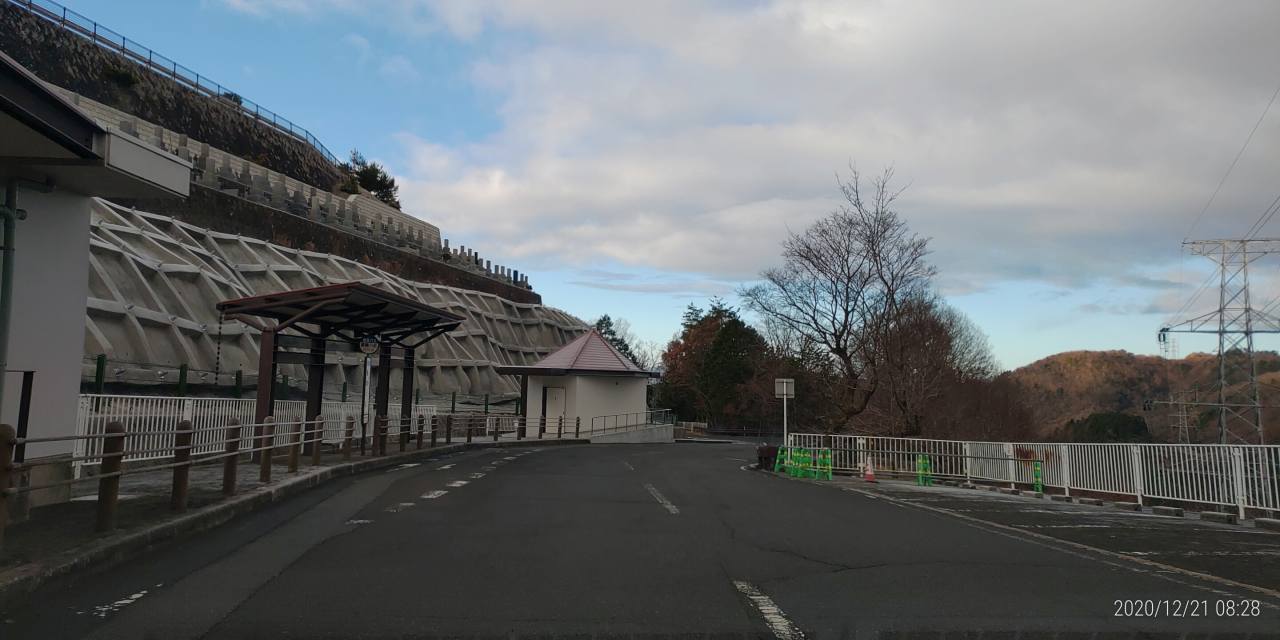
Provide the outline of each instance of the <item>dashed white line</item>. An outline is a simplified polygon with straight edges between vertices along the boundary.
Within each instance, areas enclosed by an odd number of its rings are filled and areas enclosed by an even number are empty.
[[[373,522],[373,520],[365,519],[350,519],[344,524],[351,525],[359,525],[368,524]]]
[[[455,465],[453,464],[446,464],[448,465],[443,465],[435,468],[435,470],[446,470],[450,469]]]
[[[653,485],[647,483],[643,485],[649,493],[665,508],[672,514],[675,515],[679,514],[679,509],[657,490]]]
[[[385,510],[390,513],[396,513],[403,510],[416,506],[416,503],[410,502],[401,502],[396,505],[389,506]]]
[[[484,477],[486,473],[479,472],[476,472],[469,474],[469,478],[474,479],[479,479]]]
[[[496,470],[496,467],[491,465],[487,465],[483,467],[482,466],[482,471],[492,471]]]
[[[635,468],[627,461],[623,461],[623,465],[629,470],[631,471],[635,471]]]
[[[755,585],[744,581],[734,581],[733,583],[739,592],[743,594],[760,613],[776,637],[780,640],[800,640],[804,638],[804,634],[786,617],[784,612],[766,595],[761,592]]]
[[[470,481],[464,480],[457,480],[446,483],[447,486],[456,488],[461,487],[466,485]]]
[[[435,499],[443,496],[448,493],[446,490],[433,490],[429,492],[420,496],[421,499]]]

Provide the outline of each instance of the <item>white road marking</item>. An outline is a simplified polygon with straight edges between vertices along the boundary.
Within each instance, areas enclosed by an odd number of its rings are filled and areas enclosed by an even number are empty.
[[[733,457],[726,457],[725,459],[729,460],[745,462],[747,461],[746,459]]]
[[[476,472],[469,474],[469,478],[474,479],[479,479],[484,477],[486,473],[479,472]]]
[[[743,594],[760,613],[776,637],[780,640],[800,640],[804,638],[804,634],[786,617],[784,613],[768,596],[763,594],[755,585],[744,581],[734,581],[733,583],[739,592]]]
[[[496,467],[491,465],[487,465],[483,467],[482,466],[482,471],[492,471],[496,470]]]
[[[446,482],[447,486],[456,488],[464,486],[469,482],[466,480],[456,480],[451,482],[447,483]]]
[[[416,503],[410,502],[403,502],[393,505],[385,509],[387,512],[394,513],[416,506]]]
[[[629,470],[631,471],[635,471],[635,468],[627,461],[623,461],[624,466]]]
[[[420,463],[405,463],[398,466],[397,468],[402,469],[411,468],[416,467],[420,465]]]
[[[518,457],[516,456],[508,456],[503,459],[508,461],[513,460],[514,460]]]
[[[673,515],[679,514],[679,509],[657,490],[653,485],[647,483],[643,485],[647,490],[655,499],[657,501]]]
[[[447,470],[453,467],[455,465],[453,464],[446,464],[448,465],[443,465],[436,468],[435,470]]]
[[[446,490],[433,490],[429,492],[420,496],[421,499],[435,499],[443,496],[448,493]]]
[[[128,605],[132,604],[146,595],[149,591],[144,589],[127,597],[105,605],[95,606],[93,614],[100,618],[104,618],[108,615],[117,611]]]
[[[374,521],[367,519],[352,519],[345,522],[345,524],[350,525],[360,525],[372,523]]]

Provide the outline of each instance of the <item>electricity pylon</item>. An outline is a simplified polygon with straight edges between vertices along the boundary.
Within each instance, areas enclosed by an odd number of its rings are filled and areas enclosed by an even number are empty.
[[[1217,401],[1210,403],[1182,403],[1218,407],[1219,443],[1263,444],[1265,439],[1263,429],[1262,410],[1254,358],[1254,335],[1262,333],[1280,333],[1280,319],[1250,306],[1249,265],[1264,256],[1280,252],[1280,239],[1259,239],[1187,240],[1184,244],[1192,253],[1209,258],[1217,263],[1220,275],[1219,299],[1217,308],[1207,313],[1171,324],[1160,329],[1162,343],[1167,340],[1167,333],[1205,333],[1218,335],[1218,380],[1216,385]]]

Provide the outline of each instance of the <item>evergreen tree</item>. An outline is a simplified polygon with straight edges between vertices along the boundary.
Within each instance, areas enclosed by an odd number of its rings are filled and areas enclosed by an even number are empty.
[[[367,190],[379,200],[397,209],[401,207],[398,197],[398,185],[382,165],[376,162],[369,161],[357,150],[352,149],[349,162],[343,164],[343,169],[353,176],[356,185],[346,185],[343,190],[353,193],[358,191],[355,186]]]
[[[604,314],[595,323],[595,327],[606,341],[616,349],[629,360],[634,363],[636,359],[636,357],[626,339],[619,335],[612,319],[608,314]]]

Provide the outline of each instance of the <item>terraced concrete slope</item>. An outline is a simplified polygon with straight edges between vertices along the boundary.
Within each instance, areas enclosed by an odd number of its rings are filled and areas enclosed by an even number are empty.
[[[488,293],[411,281],[343,257],[280,246],[259,239],[206,230],[165,216],[130,209],[99,199],[93,210],[84,373],[86,381],[94,376],[93,358],[104,353],[108,359],[107,381],[137,384],[174,383],[179,365],[188,364],[192,384],[228,383],[242,369],[245,385],[256,384],[257,332],[235,321],[222,322],[214,305],[219,300],[342,282],[363,281],[464,316],[467,321],[457,330],[431,342],[418,352],[418,388],[437,393],[517,393],[517,379],[495,373],[495,365],[531,364],[588,329],[585,323],[566,312],[542,305],[517,303]],[[344,380],[357,390],[361,381],[360,354],[330,352],[326,377],[327,396],[337,396]],[[281,364],[280,372],[294,380],[306,378],[302,366]]]

